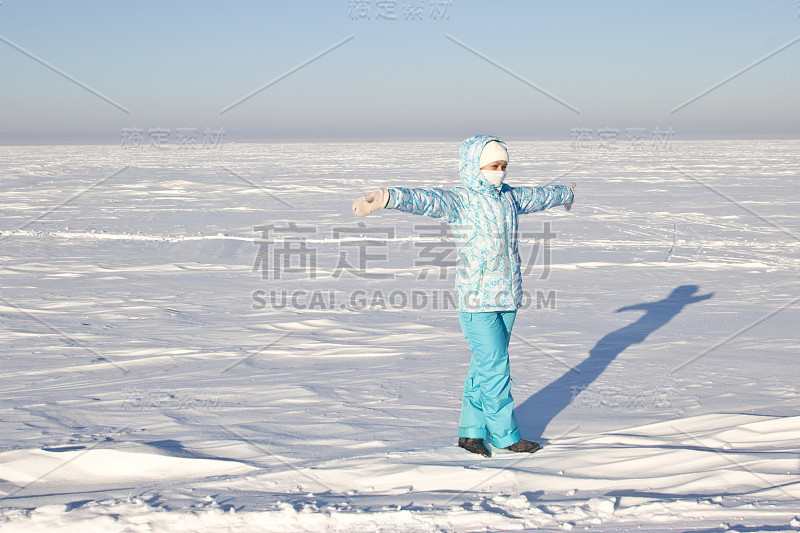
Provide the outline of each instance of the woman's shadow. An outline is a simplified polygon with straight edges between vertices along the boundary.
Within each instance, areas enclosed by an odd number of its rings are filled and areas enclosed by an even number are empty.
[[[523,431],[532,435],[541,435],[549,423],[572,402],[577,393],[588,388],[618,355],[632,345],[642,343],[648,335],[666,324],[683,310],[685,306],[711,298],[714,293],[694,297],[700,288],[695,285],[683,285],[674,289],[667,298],[658,301],[633,305],[620,308],[616,312],[635,310],[645,311],[644,315],[636,321],[604,336],[589,352],[589,357],[523,402],[515,410],[518,422]]]

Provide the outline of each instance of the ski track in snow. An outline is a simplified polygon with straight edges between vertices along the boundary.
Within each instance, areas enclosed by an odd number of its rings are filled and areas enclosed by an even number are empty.
[[[388,211],[359,220],[349,212],[352,198],[381,186],[456,186],[456,143],[372,143],[357,162],[341,158],[353,147],[345,143],[227,144],[220,150],[127,150],[113,146],[0,147],[3,201],[0,229],[0,361],[0,531],[372,531],[597,530],[794,531],[800,529],[800,393],[797,382],[800,244],[796,190],[800,180],[796,141],[675,142],[667,151],[573,150],[568,143],[511,142],[510,185],[544,184],[572,169],[561,181],[578,183],[575,208],[569,214],[559,208],[522,218],[520,239],[528,306],[519,313],[511,344],[517,415],[524,436],[545,443],[542,451],[523,457],[496,449],[494,458],[475,458],[454,446],[462,381],[470,359],[448,296],[454,269],[431,264],[431,256],[448,249],[447,233],[437,221]],[[305,249],[313,270],[290,253],[288,264],[276,251]],[[552,233],[549,247],[542,246],[541,233]],[[677,288],[692,295],[669,299]]]

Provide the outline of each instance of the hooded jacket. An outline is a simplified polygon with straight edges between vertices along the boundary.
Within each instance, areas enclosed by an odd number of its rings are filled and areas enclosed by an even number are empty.
[[[446,219],[450,224],[458,248],[455,285],[458,310],[464,312],[483,312],[517,310],[522,304],[521,262],[518,247],[518,216],[569,203],[573,201],[573,192],[569,187],[561,185],[541,187],[511,187],[505,184],[499,189],[487,181],[481,173],[479,162],[482,149],[489,141],[497,141],[506,146],[498,137],[480,135],[462,141],[459,150],[459,169],[462,186],[449,189],[392,187],[388,189],[390,195],[386,208],[414,214]]]

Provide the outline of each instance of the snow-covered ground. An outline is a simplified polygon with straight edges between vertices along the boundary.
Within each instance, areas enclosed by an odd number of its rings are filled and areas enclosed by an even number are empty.
[[[127,149],[117,146],[0,147],[0,199],[0,531],[469,531],[584,529],[603,531],[800,531],[800,395],[797,363],[800,328],[799,141],[673,141],[670,147],[572,148],[569,143],[510,142],[509,185],[577,182],[577,201],[570,214],[560,208],[524,217],[521,232],[527,306],[518,315],[511,346],[517,413],[524,437],[546,444],[539,453],[523,456],[495,450],[494,458],[475,457],[455,446],[461,386],[470,360],[451,301],[453,248],[440,221],[388,211],[358,220],[350,211],[351,200],[382,185],[452,186],[457,185],[457,139],[450,143],[347,143],[227,144],[215,149]]]

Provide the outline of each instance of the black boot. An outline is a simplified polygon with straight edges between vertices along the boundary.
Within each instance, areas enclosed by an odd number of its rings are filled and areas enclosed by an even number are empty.
[[[491,455],[489,451],[483,443],[483,439],[469,438],[462,438],[464,437],[458,439],[458,446],[465,449],[470,452],[478,454],[486,457],[490,457]]]
[[[523,452],[532,453],[542,448],[538,443],[522,439],[517,442],[505,448],[506,449],[515,452]]]

